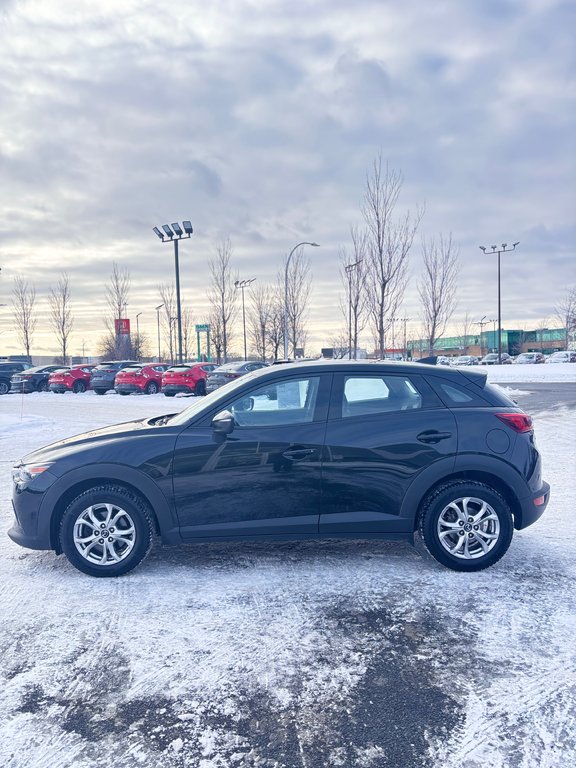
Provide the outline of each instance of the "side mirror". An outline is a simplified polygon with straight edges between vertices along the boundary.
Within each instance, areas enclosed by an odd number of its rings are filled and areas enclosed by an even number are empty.
[[[223,410],[214,417],[211,425],[214,432],[221,435],[226,435],[232,433],[234,426],[234,418],[232,413],[227,410]]]

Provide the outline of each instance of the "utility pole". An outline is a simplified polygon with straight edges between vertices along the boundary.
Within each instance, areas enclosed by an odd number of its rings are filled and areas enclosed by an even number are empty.
[[[502,332],[501,321],[501,261],[500,257],[502,252],[503,253],[514,251],[517,245],[519,245],[519,241],[512,245],[512,247],[508,247],[508,243],[503,243],[500,248],[496,245],[491,245],[492,253],[497,253],[498,257],[498,336],[498,362],[500,365],[502,361],[501,354],[502,356],[501,341]],[[482,246],[478,247],[486,254],[486,247]]]

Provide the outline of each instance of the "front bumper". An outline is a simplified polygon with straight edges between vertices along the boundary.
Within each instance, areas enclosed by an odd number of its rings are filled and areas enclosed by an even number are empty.
[[[15,519],[12,526],[7,532],[10,539],[21,546],[37,550],[45,550],[52,549],[50,525],[51,519],[50,515],[40,513],[41,506],[48,490],[57,479],[50,471],[46,471],[33,480],[30,485],[21,489],[15,486],[13,491],[12,504]]]

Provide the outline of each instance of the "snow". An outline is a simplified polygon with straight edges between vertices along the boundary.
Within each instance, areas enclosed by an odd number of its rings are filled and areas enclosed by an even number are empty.
[[[74,570],[63,557],[19,548],[4,535],[11,524],[11,465],[29,450],[72,434],[119,421],[180,410],[191,401],[181,398],[45,394],[0,397],[0,765],[4,768],[180,767],[227,768],[342,766],[460,768],[551,768],[576,766],[575,552],[576,524],[575,458],[576,410],[568,407],[535,416],[536,439],[543,455],[544,477],[552,486],[551,502],[541,521],[515,536],[508,554],[496,566],[476,574],[452,573],[403,543],[349,541],[209,544],[156,549],[138,569],[121,579],[95,580]],[[532,381],[576,382],[576,365],[488,366],[488,378],[514,392],[527,392]]]

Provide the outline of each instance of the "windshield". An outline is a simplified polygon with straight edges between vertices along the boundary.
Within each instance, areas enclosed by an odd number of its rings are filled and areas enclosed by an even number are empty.
[[[170,418],[168,422],[171,425],[182,425],[188,422],[192,418],[205,410],[209,410],[212,405],[225,398],[239,388],[244,386],[248,382],[261,375],[261,371],[259,370],[247,374],[217,389],[203,397],[195,398],[193,404],[178,414]]]

